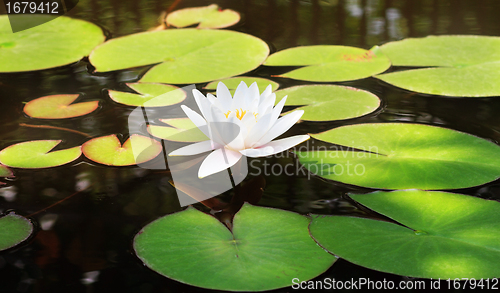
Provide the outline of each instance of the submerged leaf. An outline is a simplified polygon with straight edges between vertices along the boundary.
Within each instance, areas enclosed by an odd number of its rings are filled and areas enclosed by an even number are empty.
[[[360,48],[342,46],[320,45],[314,46],[305,46],[286,49],[273,54],[265,61],[264,65],[271,66],[306,66],[280,75],[286,77],[301,80],[325,82],[354,80],[368,77],[382,72],[389,68],[391,64],[389,59],[384,55],[377,46],[368,51]]]
[[[140,94],[138,94],[109,90],[109,95],[115,102],[131,106],[157,107],[168,106],[179,103],[186,98],[186,93],[181,89],[175,86],[155,83],[127,83],[127,86]]]
[[[292,285],[292,279],[308,280],[317,276],[329,268],[336,259],[321,248],[310,238],[307,228],[309,223],[309,218],[288,211],[252,206],[246,203],[234,217],[232,232],[216,219],[193,208],[163,217],[147,225],[134,238],[134,249],[139,258],[151,269],[167,277],[195,286],[218,290],[241,291],[263,291]]]
[[[411,66],[440,67],[434,68],[416,69],[393,72],[376,76],[378,78],[397,87],[426,94],[465,97],[483,97],[500,95],[500,85],[498,81],[500,77],[500,38],[483,36],[430,36],[425,38],[411,38],[386,44],[381,47],[382,51],[391,59],[393,65],[402,66]]]
[[[152,135],[159,138],[171,141],[184,142],[195,142],[204,141],[210,139],[188,118],[174,118],[170,119],[160,119],[161,122],[171,125],[173,127],[166,126],[148,125],[148,132]]]
[[[206,82],[241,74],[256,68],[264,61],[269,53],[269,48],[265,42],[253,36],[233,31],[188,29],[177,29],[140,33],[113,39],[96,48],[90,55],[90,60],[98,72],[104,72],[160,63],[152,68],[142,77],[141,82],[152,82],[176,84]]]
[[[284,89],[276,92],[276,103],[280,101],[284,96],[288,96],[285,105],[290,106],[304,106],[297,109],[304,110],[304,114],[300,119],[308,121],[322,121],[339,120],[353,118],[365,115],[374,111],[380,106],[380,102],[379,98],[370,92],[350,87],[330,85],[306,85],[304,86],[296,86]]]
[[[87,158],[91,160],[105,165],[116,166],[125,166],[139,164],[153,159],[162,151],[162,147],[161,143],[151,138],[136,134],[132,134],[122,146],[116,135],[112,135],[95,138],[84,143],[82,147],[82,151]]]
[[[105,37],[101,29],[97,26],[88,22],[63,16],[61,16],[42,24],[16,33],[12,33],[9,18],[15,17],[17,22],[29,21],[34,18],[39,19],[52,19],[51,15],[39,15],[35,14],[17,15],[0,15],[0,72],[18,72],[38,70],[56,67],[76,62],[90,53],[92,49],[104,41]]]
[[[55,95],[47,96],[35,99],[27,103],[26,104],[23,110],[27,115],[34,118],[49,119],[61,119],[81,116],[93,112],[98,106],[98,101],[83,102],[72,104],[78,97],[78,93],[73,95]]]
[[[396,123],[369,123],[351,125],[340,127],[318,134],[311,134],[314,138],[335,144],[348,147],[342,150],[336,146],[324,147],[314,151],[297,153],[301,163],[310,171],[324,178],[364,187],[386,189],[455,189],[476,186],[498,179],[500,175],[500,147],[492,142],[461,132],[439,127],[418,124]]]
[[[310,234],[322,247],[352,263],[376,270],[410,277],[452,279],[459,278],[497,278],[500,274],[500,207],[500,203],[459,194],[432,191],[408,190],[404,191],[384,192],[380,191],[368,194],[349,195],[351,198],[371,209],[400,223],[402,225],[369,219],[340,216],[314,216],[310,226]]]
[[[10,167],[19,168],[44,168],[58,166],[66,164],[75,160],[81,155],[81,147],[79,146],[67,149],[49,152],[61,142],[61,140],[36,140],[34,141],[30,141],[14,144],[0,151],[0,163]]]
[[[13,247],[26,240],[33,232],[33,225],[30,220],[14,213],[10,213],[0,218],[0,251]]]
[[[167,24],[182,28],[199,23],[198,28],[222,28],[231,26],[237,23],[240,19],[240,15],[235,11],[229,9],[221,10],[217,4],[213,4],[205,7],[199,7],[187,8],[175,11],[167,15],[166,20]]]

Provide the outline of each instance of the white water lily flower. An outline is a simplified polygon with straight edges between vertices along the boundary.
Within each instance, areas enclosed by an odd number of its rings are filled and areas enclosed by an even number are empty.
[[[180,106],[189,118],[210,140],[194,143],[171,152],[168,156],[194,155],[213,150],[203,161],[198,172],[198,177],[202,178],[229,168],[238,162],[243,156],[252,157],[263,157],[275,154],[286,150],[310,138],[309,135],[299,135],[273,141],[272,140],[284,133],[294,125],[303,114],[304,110],[298,110],[279,118],[286,100],[286,96],[274,107],[276,96],[273,92],[270,84],[260,96],[258,86],[254,82],[249,88],[243,81],[238,85],[233,98],[224,83],[219,82],[216,92],[217,97],[209,93],[206,98],[200,91],[194,89],[193,94],[202,116],[184,105]]]

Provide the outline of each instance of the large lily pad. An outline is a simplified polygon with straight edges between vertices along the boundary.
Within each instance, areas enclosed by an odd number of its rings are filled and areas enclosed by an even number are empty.
[[[148,125],[148,132],[152,135],[159,138],[171,141],[184,142],[195,142],[204,141],[210,139],[188,118],[172,118],[170,119],[160,119],[161,122],[171,125],[172,126]]]
[[[350,87],[330,85],[310,85],[306,86],[296,86],[284,89],[276,92],[277,102],[286,95],[288,96],[285,105],[290,106],[301,105],[307,105],[297,109],[305,110],[301,119],[309,121],[324,121],[348,119],[365,115],[374,111],[380,106],[380,102],[379,98],[370,92]]]
[[[451,279],[460,278],[497,278],[500,273],[500,203],[464,195],[441,192],[430,192],[415,190],[382,192],[360,195],[350,195],[354,200],[400,223],[401,225],[389,222],[369,219],[340,216],[314,216],[310,226],[311,235],[321,245],[333,253],[353,263],[373,269],[396,274],[415,277]]]
[[[117,91],[113,90],[109,90],[109,95],[115,102],[127,105],[134,106],[157,107],[173,105],[183,101],[186,97],[186,92],[175,86],[155,83],[127,83],[127,86],[140,94]]]
[[[143,163],[153,159],[162,151],[162,147],[161,143],[154,139],[133,133],[122,145],[116,135],[112,135],[95,138],[84,143],[82,147],[82,150],[85,156],[91,160],[105,165],[116,166],[125,166]]]
[[[269,56],[264,65],[273,66],[306,66],[280,75],[284,77],[301,80],[323,82],[344,81],[362,79],[383,72],[389,68],[391,64],[389,60],[377,46],[368,51],[360,48],[342,46],[320,45],[314,46],[306,46],[287,49],[273,54]]]
[[[232,233],[220,222],[213,217],[192,208],[160,218],[143,228],[134,238],[134,248],[138,256],[148,267],[165,276],[195,286],[219,290],[242,291],[263,291],[292,285],[292,279],[308,280],[322,273],[334,263],[335,257],[327,253],[312,240],[307,231],[309,218],[287,211],[258,207],[245,204],[234,217]]]
[[[90,55],[90,60],[98,72],[104,72],[160,63],[152,68],[142,77],[141,82],[153,82],[177,84],[206,82],[229,77],[247,72],[259,66],[265,59],[269,53],[269,48],[265,42],[253,36],[232,31],[188,29],[178,29],[140,33],[113,39],[96,48]]]
[[[11,212],[4,216],[0,217],[0,251],[13,247],[26,240],[33,232],[33,225],[30,220],[26,218]]]
[[[62,141],[60,140],[36,140],[34,141],[30,141],[14,144],[0,151],[0,163],[10,167],[21,168],[44,168],[58,166],[74,161],[81,155],[81,146],[50,152],[55,147]]]
[[[206,85],[205,89],[209,90],[213,90],[215,91],[219,82],[223,82],[228,88],[231,94],[233,94],[238,86],[242,81],[248,85],[252,85],[255,81],[261,92],[265,90],[269,84],[272,86],[272,91],[276,91],[279,87],[279,84],[271,80],[263,78],[251,77],[242,76],[240,77],[234,77],[226,79],[211,82]]]
[[[166,20],[167,24],[182,28],[199,23],[198,28],[222,28],[231,26],[235,24],[240,20],[240,16],[238,12],[228,9],[221,10],[218,5],[214,4],[208,6],[187,8],[175,11],[167,15]]]
[[[93,112],[98,106],[98,101],[80,102],[82,103],[71,104],[79,97],[78,93],[73,95],[54,95],[38,98],[27,103],[23,109],[26,114],[34,118],[49,119],[61,119],[81,116]]]
[[[500,147],[489,141],[464,133],[448,129],[427,125],[399,123],[371,123],[344,126],[311,136],[317,139],[348,147],[342,150],[335,146],[314,151],[297,153],[302,164],[313,173],[325,178],[359,186],[384,189],[455,189],[476,186],[492,181],[500,177]]]
[[[9,17],[17,18],[21,22],[23,18],[30,22],[30,18],[45,18],[49,19],[53,16],[45,15],[30,15],[4,15],[0,16],[0,72],[17,72],[38,70],[56,67],[69,64],[75,62],[88,55],[92,49],[104,41],[105,38],[101,29],[97,26],[88,22],[62,16],[37,26],[12,34]]]
[[[500,85],[498,81],[500,77],[500,38],[496,37],[476,36],[430,36],[425,38],[415,39],[411,38],[400,41],[387,43],[380,48],[391,60],[394,66],[420,66],[439,67],[435,68],[416,69],[383,74],[376,77],[390,84],[409,90],[427,94],[451,96],[474,97],[500,96]]]

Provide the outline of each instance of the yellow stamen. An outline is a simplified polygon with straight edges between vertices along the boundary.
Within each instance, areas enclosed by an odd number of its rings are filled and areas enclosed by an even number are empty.
[[[242,119],[246,113],[247,111],[245,110],[244,112],[240,107],[241,113],[237,108],[236,111],[236,116],[239,120],[243,120]]]
[[[224,114],[227,119],[228,117],[231,112],[232,111],[228,111],[228,112]]]

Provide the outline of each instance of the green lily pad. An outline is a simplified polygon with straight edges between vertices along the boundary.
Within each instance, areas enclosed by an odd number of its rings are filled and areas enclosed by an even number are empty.
[[[475,36],[428,36],[430,37],[416,39],[412,38],[385,44],[380,48],[391,60],[394,66],[421,66],[434,68],[417,69],[401,71],[379,75],[375,77],[395,86],[412,91],[428,94],[449,96],[468,97],[500,96],[500,85],[498,81],[500,77],[500,37]]]
[[[175,86],[155,83],[127,83],[127,86],[140,94],[138,94],[109,90],[109,95],[115,102],[131,106],[157,107],[168,106],[182,102],[186,97],[186,92]]]
[[[255,81],[261,92],[267,88],[267,86],[271,84],[272,88],[272,91],[276,91],[279,87],[279,84],[271,80],[263,78],[251,77],[241,76],[243,77],[234,77],[226,79],[211,82],[206,85],[204,89],[211,90],[216,90],[217,86],[219,82],[223,82],[228,88],[231,94],[233,95],[236,89],[241,82],[242,81],[248,85],[252,85]]]
[[[171,125],[172,127],[168,126],[148,125],[148,132],[152,135],[159,138],[171,141],[182,142],[195,142],[204,141],[210,139],[188,118],[174,118],[170,119],[160,119],[161,122]]]
[[[82,146],[82,151],[87,158],[101,164],[113,166],[125,166],[143,163],[153,159],[162,151],[162,146],[160,142],[151,138],[136,134],[132,134],[122,145],[116,135],[111,135],[95,138],[86,142]]]
[[[4,216],[0,217],[0,251],[13,247],[26,240],[33,232],[33,225],[30,220],[26,218],[11,212]]]
[[[71,104],[79,97],[78,93],[73,95],[54,95],[38,98],[27,103],[26,104],[23,110],[29,116],[34,118],[49,119],[61,119],[82,116],[92,112],[97,109],[99,104],[98,101],[80,102],[82,103]]]
[[[292,285],[292,279],[309,280],[327,270],[337,259],[320,248],[310,237],[307,229],[309,222],[308,218],[288,211],[252,206],[246,203],[234,217],[232,232],[215,218],[192,208],[163,217],[149,224],[138,233],[134,240],[134,249],[139,258],[151,269],[165,276],[181,282],[200,287],[219,290],[240,291],[263,291]]]
[[[253,36],[237,32],[220,30],[177,29],[140,33],[113,39],[96,48],[90,55],[90,60],[98,72],[104,72],[160,63],[152,68],[142,77],[141,82],[153,82],[177,84],[206,82],[241,74],[252,70],[261,65],[269,53],[269,48],[265,42]]]
[[[51,167],[63,165],[72,162],[81,156],[81,146],[50,152],[55,147],[63,140],[35,140],[14,144],[0,151],[0,163],[10,167],[19,168],[30,168],[34,169]]]
[[[330,85],[308,85],[304,86],[296,86],[276,91],[277,103],[286,95],[288,96],[285,105],[289,106],[302,105],[307,105],[297,109],[305,110],[301,119],[308,121],[324,121],[348,119],[365,115],[374,111],[380,106],[380,102],[379,98],[370,92],[350,87]]]
[[[167,15],[166,20],[167,24],[180,28],[190,26],[199,23],[198,28],[223,28],[231,26],[239,22],[240,16],[238,12],[229,9],[221,10],[217,4],[213,4],[205,7],[199,7],[187,8],[175,11]]]
[[[101,29],[97,26],[91,23],[84,21],[61,16],[40,25],[12,34],[9,17],[22,18],[29,20],[29,18],[45,18],[49,19],[53,16],[45,15],[30,15],[4,15],[0,16],[0,72],[18,72],[38,70],[56,67],[73,63],[88,55],[92,49],[103,42],[105,38]]]
[[[497,278],[500,274],[500,203],[464,195],[442,192],[430,192],[415,190],[387,192],[378,191],[370,194],[350,195],[355,200],[367,207],[384,215],[401,224],[362,218],[339,216],[314,216],[310,226],[310,234],[321,246],[338,256],[356,264],[373,269],[400,275],[423,278],[453,279],[458,278]]]
[[[323,82],[334,82],[362,79],[383,72],[389,68],[391,64],[389,60],[377,46],[369,50],[365,50],[360,48],[341,46],[319,45],[314,46],[304,46],[287,49],[273,54],[265,61],[264,65],[271,66],[306,66],[280,75],[284,77],[301,80]]]
[[[399,123],[371,123],[369,124],[359,124],[340,127],[318,134],[310,135],[317,139],[347,147],[342,150],[336,146],[324,147],[314,151],[297,153],[302,164],[310,171],[324,178],[365,187],[383,189],[455,189],[476,186],[498,179],[500,175],[500,147],[492,142],[464,133],[448,129],[428,125]]]

